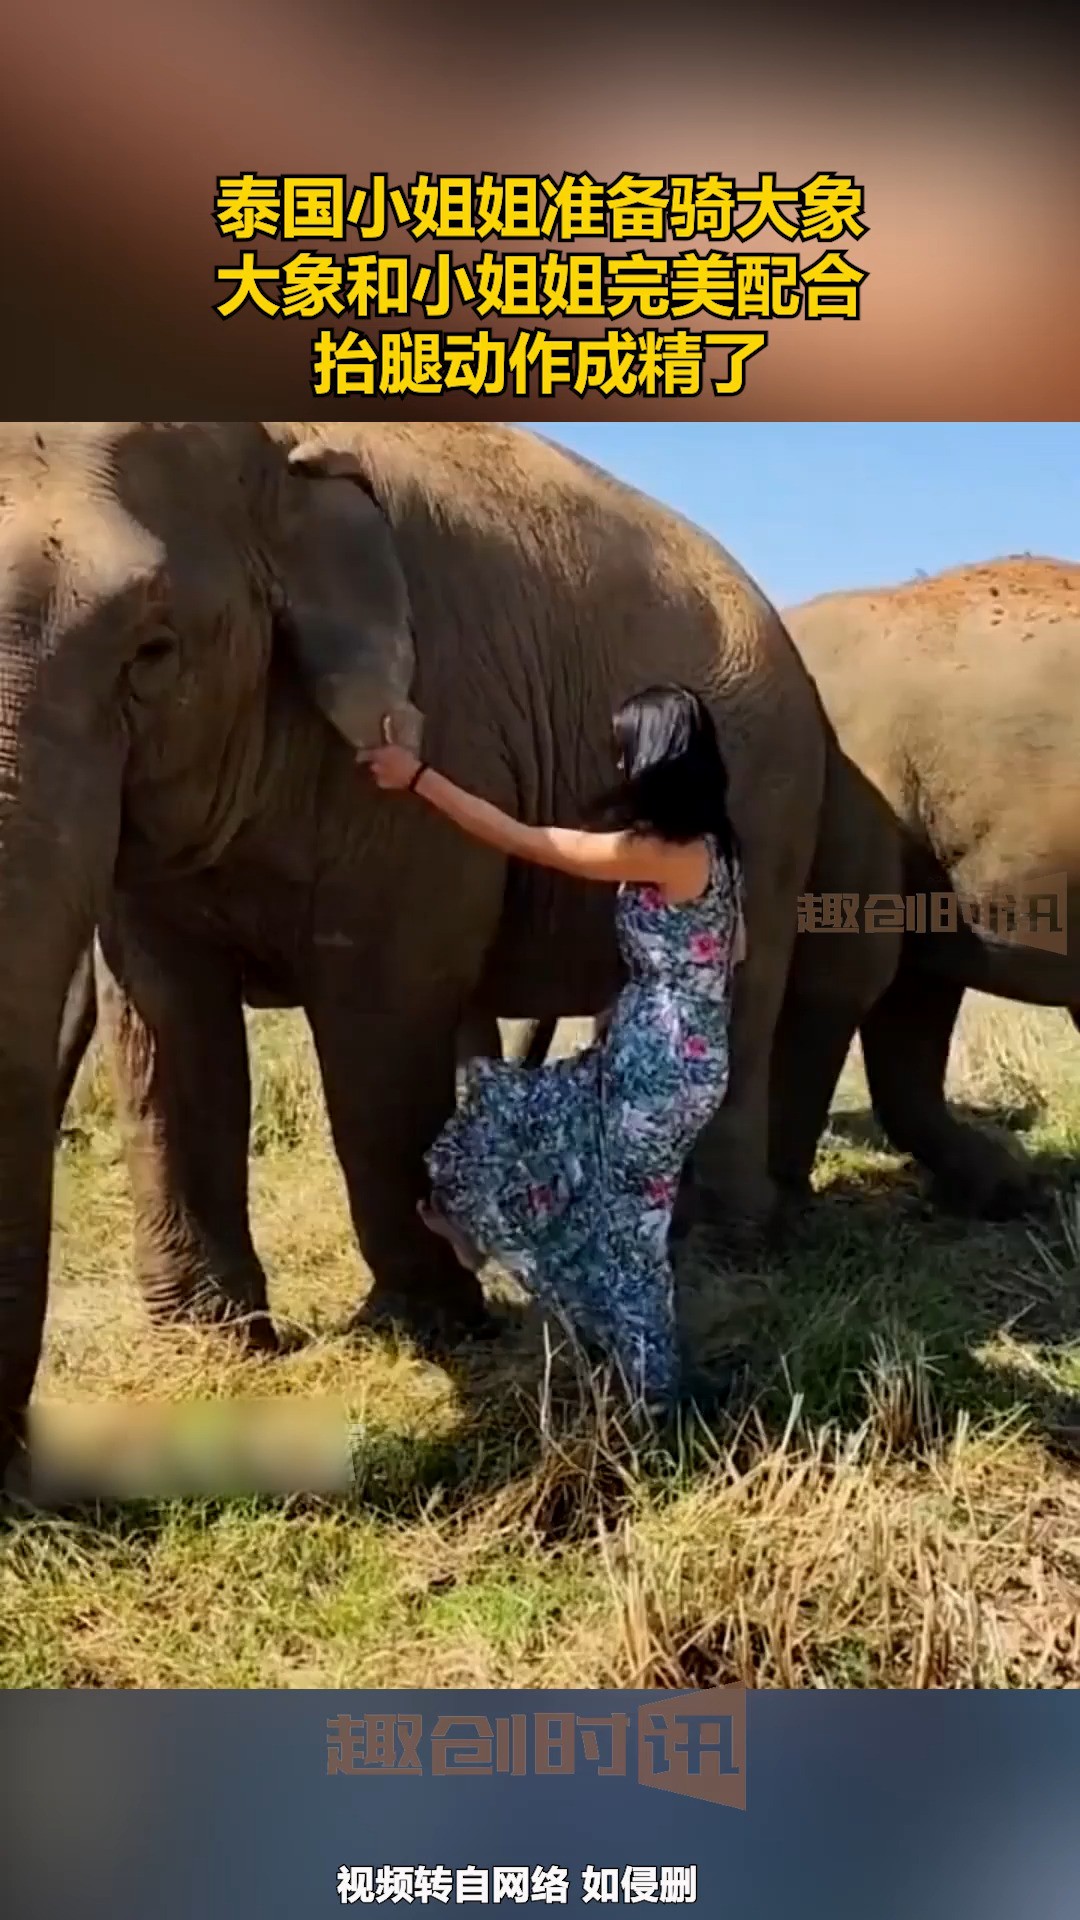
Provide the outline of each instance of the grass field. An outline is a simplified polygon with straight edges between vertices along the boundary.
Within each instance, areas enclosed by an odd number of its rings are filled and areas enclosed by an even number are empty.
[[[108,1092],[95,1066],[78,1089],[58,1167],[53,1291],[41,1399],[325,1393],[342,1397],[366,1428],[354,1495],[338,1499],[143,1502],[88,1515],[5,1520],[0,1531],[0,1683],[8,1687],[695,1686],[738,1680],[753,1686],[1070,1687],[1080,1684],[1080,1209],[1067,1187],[1039,1229],[968,1227],[928,1213],[912,1170],[874,1142],[857,1058],[847,1067],[819,1164],[820,1207],[782,1260],[733,1272],[700,1236],[684,1254],[681,1288],[703,1348],[738,1362],[743,1382],[719,1431],[691,1431],[673,1451],[631,1441],[565,1355],[547,1356],[539,1321],[505,1293],[506,1339],[445,1371],[386,1341],[336,1338],[363,1285],[304,1030],[294,1017],[255,1015],[254,1214],[276,1307],[309,1337],[280,1361],[241,1360],[219,1336],[149,1334],[130,1277],[130,1207]],[[1014,1132],[1066,1180],[1080,1144],[1080,1042],[1065,1016],[971,1001],[953,1054],[953,1095]]]

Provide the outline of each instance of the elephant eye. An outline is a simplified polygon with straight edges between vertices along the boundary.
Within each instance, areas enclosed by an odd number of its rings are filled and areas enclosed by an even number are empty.
[[[179,666],[179,652],[175,636],[165,628],[153,633],[140,644],[127,669],[127,678],[130,689],[139,698],[152,698],[173,683]]]
[[[164,632],[140,645],[135,656],[135,662],[148,665],[163,661],[173,650],[175,642],[172,636]]]

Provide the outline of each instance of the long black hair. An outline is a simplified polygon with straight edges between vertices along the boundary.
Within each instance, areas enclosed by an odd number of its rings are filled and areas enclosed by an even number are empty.
[[[711,714],[698,695],[679,685],[658,685],[647,688],[624,702],[614,715],[613,730],[621,784],[604,796],[599,810],[607,824],[683,844],[707,836],[714,837],[732,871],[740,851],[727,809],[728,775]]]

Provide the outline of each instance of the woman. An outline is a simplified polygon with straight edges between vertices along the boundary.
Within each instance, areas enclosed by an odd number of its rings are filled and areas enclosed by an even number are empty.
[[[613,722],[620,786],[606,807],[614,832],[528,826],[460,788],[389,739],[369,763],[380,788],[414,793],[473,837],[508,856],[618,888],[615,923],[629,978],[600,1039],[582,1053],[538,1068],[477,1058],[467,1069],[464,1101],[426,1156],[433,1196],[420,1215],[473,1271],[492,1256],[542,1301],[560,1310],[583,1340],[610,1352],[633,1390],[648,1402],[669,1405],[678,1394],[679,1371],[668,1235],[680,1173],[698,1134],[724,1099],[728,1078],[728,1029],[733,973],[745,950],[740,863],[726,808],[727,777],[711,717],[697,696],[681,687],[657,687],[624,703]]]

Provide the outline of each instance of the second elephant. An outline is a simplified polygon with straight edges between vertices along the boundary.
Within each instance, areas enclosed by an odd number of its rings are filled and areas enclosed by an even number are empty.
[[[965,991],[1073,1010],[1080,1004],[1080,950],[1072,939],[1080,882],[1080,566],[1027,555],[960,567],[892,588],[825,595],[785,613],[785,622],[817,684],[840,746],[830,758],[814,889],[835,897],[815,910],[826,921],[849,901],[859,931],[804,931],[796,942],[791,1001],[779,1025],[774,1068],[773,1172],[787,1185],[805,1185],[842,1064],[857,1027],[874,1111],[889,1140],[932,1173],[938,1197],[957,1210],[1002,1218],[1026,1208],[1038,1192],[1032,1167],[1004,1144],[951,1114],[944,1095],[950,1044]],[[799,1011],[809,975],[835,983],[831,1010],[818,998],[819,1028],[809,1043]],[[903,895],[908,925],[867,928],[872,895]],[[955,901],[935,931],[930,908],[933,895]],[[1046,899],[1044,932],[1038,914],[1024,927],[1036,895]],[[1012,926],[1003,908],[1011,897],[1019,915]],[[868,1009],[857,1023],[850,1014],[861,1001]]]

